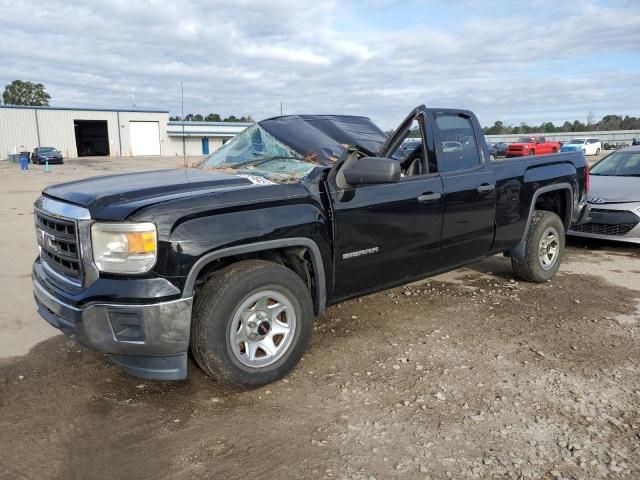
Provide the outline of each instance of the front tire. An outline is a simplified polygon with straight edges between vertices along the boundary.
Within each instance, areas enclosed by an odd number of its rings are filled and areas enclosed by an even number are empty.
[[[595,153],[596,156],[600,155],[601,149],[599,148],[598,147]]]
[[[559,216],[553,212],[537,210],[534,214],[525,239],[525,250],[524,257],[511,256],[512,266],[516,277],[527,282],[542,283],[552,279],[556,274],[560,266],[565,247],[565,237],[564,226]]]
[[[535,156],[536,152],[535,154],[535,150],[531,149],[529,152],[530,157],[531,156]]]
[[[313,306],[309,289],[298,275],[282,265],[262,260],[249,260],[236,263],[213,274],[195,297],[192,319],[191,348],[196,363],[210,376],[226,383],[245,388],[257,387],[282,378],[297,365],[308,345],[313,325]]]

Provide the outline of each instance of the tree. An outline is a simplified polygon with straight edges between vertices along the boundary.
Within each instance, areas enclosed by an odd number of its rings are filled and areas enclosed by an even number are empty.
[[[572,131],[575,132],[581,132],[586,131],[586,126],[578,120],[575,120],[573,123]]]
[[[220,122],[222,121],[220,115],[216,113],[210,113],[205,117],[205,121],[210,122]]]
[[[493,126],[486,129],[486,134],[500,134],[504,133],[504,131],[503,122],[499,120],[495,122]]]
[[[3,95],[3,100],[6,105],[42,106],[49,106],[50,95],[45,90],[45,86],[40,83],[25,82],[20,80],[15,80],[6,86]]]
[[[546,122],[541,125],[541,128],[544,133],[552,133],[556,131],[556,128],[552,122]]]

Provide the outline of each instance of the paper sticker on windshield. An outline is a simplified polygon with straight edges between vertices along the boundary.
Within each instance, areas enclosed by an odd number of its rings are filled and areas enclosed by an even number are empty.
[[[266,185],[275,185],[276,183],[265,178],[260,176],[249,175],[245,174],[237,174],[238,177],[241,177],[249,179],[253,184]]]

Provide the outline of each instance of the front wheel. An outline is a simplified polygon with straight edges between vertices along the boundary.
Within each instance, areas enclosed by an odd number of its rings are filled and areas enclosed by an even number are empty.
[[[531,149],[529,152],[530,157],[531,156],[535,156],[535,150]]]
[[[246,388],[257,387],[280,379],[296,366],[306,349],[311,335],[313,319],[313,307],[309,289],[298,275],[282,265],[262,260],[250,260],[237,263],[214,273],[195,297],[192,319],[191,348],[196,363],[210,376],[230,384]]]
[[[598,147],[595,153],[596,157],[598,155],[600,155],[601,149],[599,148]]]
[[[565,237],[564,226],[559,216],[553,212],[536,210],[533,215],[525,241],[525,252],[523,257],[511,256],[512,266],[517,278],[525,281],[539,283],[545,282],[553,278],[558,271],[565,248]]]

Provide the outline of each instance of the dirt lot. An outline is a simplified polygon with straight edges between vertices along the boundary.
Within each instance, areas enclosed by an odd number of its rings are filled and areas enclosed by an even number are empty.
[[[559,276],[551,283],[533,285],[512,281],[509,260],[495,256],[469,268],[330,308],[318,321],[310,349],[297,369],[284,381],[249,392],[234,391],[206,378],[192,362],[188,380],[181,382],[149,382],[125,376],[101,356],[76,345],[37,318],[30,291],[29,273],[34,245],[30,210],[38,190],[46,183],[108,172],[176,165],[176,160],[72,161],[48,175],[41,172],[20,173],[11,165],[0,163],[0,214],[9,238],[0,255],[4,288],[0,309],[0,385],[0,479],[167,478],[171,479],[300,478],[372,479],[519,478],[640,478],[640,248],[597,242],[571,241]]]

